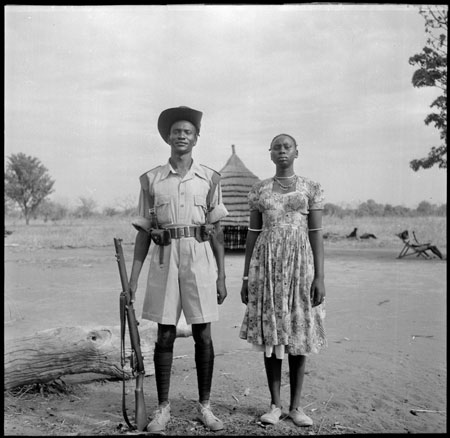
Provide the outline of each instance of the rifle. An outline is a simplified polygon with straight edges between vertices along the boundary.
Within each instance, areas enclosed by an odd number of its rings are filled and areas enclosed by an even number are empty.
[[[127,323],[131,342],[131,354],[130,363],[133,375],[136,375],[135,402],[135,419],[136,425],[132,425],[128,418],[125,403],[125,371],[123,378],[122,412],[126,423],[133,430],[144,431],[147,425],[147,420],[143,388],[145,373],[143,358],[140,345],[140,338],[138,330],[138,323],[136,319],[135,312],[131,298],[129,288],[128,278],[121,243],[122,239],[114,238],[115,249],[122,287],[122,291],[120,295],[121,344],[121,362],[122,370],[124,370],[125,360],[125,331]]]

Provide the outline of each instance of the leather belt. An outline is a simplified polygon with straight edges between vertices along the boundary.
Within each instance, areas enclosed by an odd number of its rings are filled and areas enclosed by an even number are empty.
[[[196,232],[200,231],[200,226],[183,226],[185,227],[180,227],[166,228],[170,233],[171,238],[174,239],[179,239],[185,237],[196,237]]]

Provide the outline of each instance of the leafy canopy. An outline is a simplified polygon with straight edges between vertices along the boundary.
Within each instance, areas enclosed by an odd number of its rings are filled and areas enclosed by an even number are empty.
[[[37,158],[25,155],[24,153],[19,153],[8,156],[8,161],[7,168],[5,172],[5,195],[18,204],[22,211],[28,225],[30,217],[36,210],[39,205],[47,196],[53,192],[54,181],[50,177],[47,170]]]
[[[409,64],[419,67],[414,73],[412,79],[413,86],[418,88],[423,87],[437,87],[442,90],[442,94],[433,101],[430,107],[437,111],[427,115],[424,121],[426,125],[433,124],[440,132],[440,138],[443,143],[437,146],[432,146],[428,156],[420,159],[415,159],[410,162],[410,166],[415,172],[421,168],[426,169],[436,165],[440,168],[447,169],[447,54],[448,10],[446,7],[438,6],[430,6],[420,9],[420,14],[425,18],[425,31],[428,36],[426,45],[421,52],[409,58]]]

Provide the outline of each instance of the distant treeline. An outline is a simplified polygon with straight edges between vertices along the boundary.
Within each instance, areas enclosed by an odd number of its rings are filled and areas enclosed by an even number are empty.
[[[436,205],[423,200],[418,204],[417,208],[413,209],[402,206],[393,206],[389,204],[381,204],[377,203],[373,200],[369,200],[360,204],[355,208],[344,207],[331,203],[324,204],[324,215],[342,218],[347,217],[404,217],[435,216],[446,217],[447,210],[446,204]],[[46,221],[56,221],[68,218],[86,218],[98,216],[110,217],[117,216],[133,216],[137,214],[137,206],[133,205],[135,201],[126,200],[118,203],[113,207],[105,207],[100,210],[94,200],[90,198],[80,198],[78,206],[71,208],[59,202],[44,200],[35,212],[33,219],[40,219]],[[5,215],[10,217],[21,218],[23,213],[13,204],[7,201],[5,204]]]
[[[324,215],[334,216],[342,218],[347,216],[362,217],[368,216],[375,217],[391,217],[395,216],[404,217],[429,216],[437,216],[446,217],[446,204],[437,205],[429,203],[428,201],[423,201],[418,204],[417,208],[413,209],[402,206],[394,206],[390,204],[381,204],[377,203],[372,199],[362,203],[356,208],[347,208],[327,202],[324,206]]]

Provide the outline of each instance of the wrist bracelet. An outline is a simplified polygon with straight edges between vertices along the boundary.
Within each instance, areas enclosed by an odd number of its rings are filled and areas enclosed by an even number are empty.
[[[263,231],[261,230],[263,229],[258,229],[248,228],[248,231],[259,232]]]
[[[309,232],[314,231],[318,231],[323,229],[323,227],[319,228],[311,229],[308,230]]]
[[[248,278],[248,276],[243,276],[242,279],[244,281],[248,281],[249,276]]]

